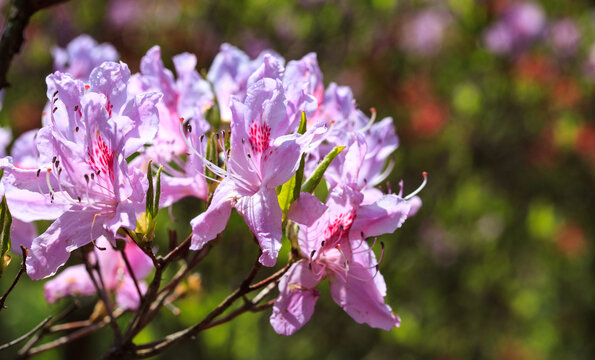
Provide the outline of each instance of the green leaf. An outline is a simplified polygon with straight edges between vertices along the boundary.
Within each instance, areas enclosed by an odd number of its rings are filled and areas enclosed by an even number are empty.
[[[300,134],[304,134],[306,131],[307,123],[307,119],[305,114],[306,113],[302,111],[301,115],[300,124],[298,129],[298,133]]]
[[[295,178],[295,185],[293,189],[293,198],[292,203],[298,198],[301,191],[301,189],[303,182],[305,163],[305,154],[303,154],[300,161],[300,164],[296,173],[294,176]]]
[[[316,189],[329,165],[340,152],[345,149],[345,146],[337,146],[329,153],[325,157],[315,170],[307,181],[302,185],[301,190],[303,192],[307,192],[312,193]]]
[[[280,187],[280,191],[278,195],[278,199],[280,207],[282,211],[282,219],[285,220],[286,218],[286,214],[293,201],[293,197],[296,180],[295,174],[292,178]]]
[[[164,166],[160,166],[157,173],[157,177],[155,189],[155,197],[153,211],[152,215],[154,219],[155,218],[158,212],[159,208],[160,197],[161,189],[161,184],[160,179],[163,167]]]
[[[154,202],[154,193],[153,180],[152,165],[152,161],[149,161],[147,169],[147,177],[149,185],[148,188],[146,195],[146,214],[152,214],[152,210]]]
[[[211,136],[208,142],[207,141],[206,159],[213,164],[217,165],[218,163],[217,154],[218,154],[217,150],[217,146],[218,146],[214,136]],[[209,167],[205,167],[205,173],[208,177],[213,178],[217,178],[217,177],[212,171],[207,168]],[[208,184],[209,183],[213,181],[207,179]]]
[[[3,197],[0,209],[0,272],[0,276],[2,275],[3,271],[9,263],[11,258],[7,253],[11,246],[10,235],[10,230],[12,221],[12,217],[8,208],[5,197]]]
[[[280,191],[278,193],[278,198],[281,209],[283,214],[282,218],[284,222],[286,219],[286,214],[290,207],[293,202],[299,197],[300,191],[301,186],[303,181],[303,176],[305,164],[305,154],[303,154],[300,161],[300,164],[297,171],[291,179],[280,187]]]

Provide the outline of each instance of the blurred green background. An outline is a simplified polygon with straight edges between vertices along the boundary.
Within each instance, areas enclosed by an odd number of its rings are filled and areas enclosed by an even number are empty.
[[[222,41],[234,44],[253,56],[270,47],[289,60],[316,51],[325,82],[351,86],[362,111],[375,107],[380,117],[393,116],[401,144],[395,155],[396,167],[390,179],[392,190],[404,178],[406,194],[419,185],[421,171],[429,171],[429,184],[421,194],[424,204],[420,212],[393,235],[385,236],[386,254],[380,268],[388,285],[387,301],[403,320],[400,328],[385,332],[354,323],[332,300],[324,285],[312,321],[292,337],[277,336],[268,323],[269,312],[243,315],[231,323],[209,330],[165,353],[160,358],[255,359],[595,359],[595,260],[593,250],[595,227],[595,109],[593,102],[595,7],[585,0],[528,2],[463,0],[433,1],[373,0],[346,1],[303,0],[295,2],[257,0],[223,1],[214,0],[194,1],[91,0],[70,2],[35,15],[27,31],[25,44],[11,70],[0,122],[16,134],[39,126],[40,114],[46,101],[44,77],[52,71],[51,47],[66,45],[73,37],[86,32],[100,42],[111,42],[131,69],[138,72],[139,60],[152,45],[161,45],[165,65],[171,68],[171,56],[186,51],[197,54],[200,68],[208,68]],[[223,240],[197,269],[201,276],[201,291],[178,301],[179,317],[165,310],[138,340],[144,342],[196,323],[243,280],[258,252],[243,221],[235,214]],[[47,306],[42,293],[42,283],[23,279],[8,299],[7,308],[0,313],[0,344],[27,332],[47,315],[58,313],[70,300]],[[112,342],[109,328],[94,335],[38,357],[50,359],[96,358]],[[163,210],[158,241],[165,248],[168,227],[178,229],[180,238],[189,233],[187,222],[205,207],[198,200],[186,199],[172,209],[179,222],[171,223]],[[94,302],[89,297],[68,320],[84,319],[92,310]],[[17,256],[0,281],[0,289],[6,289],[21,261]],[[7,350],[0,357],[11,358],[16,350]],[[519,15],[519,6],[529,6],[529,11]],[[4,16],[9,7],[0,0]],[[560,31],[560,20],[570,25]]]

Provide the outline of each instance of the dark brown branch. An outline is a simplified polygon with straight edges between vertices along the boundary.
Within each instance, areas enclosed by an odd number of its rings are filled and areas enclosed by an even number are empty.
[[[14,56],[19,52],[24,41],[24,31],[28,24],[30,19],[36,12],[53,5],[68,1],[66,0],[13,0],[9,11],[5,29],[0,40],[0,90],[8,86],[7,75],[10,65]]]
[[[21,267],[18,273],[13,282],[9,288],[0,300],[0,311],[4,308],[5,302],[8,296],[13,289],[15,287],[21,276],[26,270],[26,259],[28,251],[25,247],[21,245],[22,257],[22,262]]]

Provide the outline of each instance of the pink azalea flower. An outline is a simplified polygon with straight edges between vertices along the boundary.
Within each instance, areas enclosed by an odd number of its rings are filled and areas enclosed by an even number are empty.
[[[256,59],[251,60],[249,56],[239,49],[227,43],[221,45],[219,53],[215,57],[207,75],[207,79],[213,84],[218,103],[220,107],[220,113],[222,121],[228,122],[232,120],[231,103],[232,96],[237,98],[240,102],[244,100],[248,86],[248,80],[255,70],[259,68],[263,62],[265,55],[272,56],[282,65],[284,62],[283,58],[270,50],[264,50]]]
[[[34,224],[29,222],[24,221],[18,218],[13,213],[13,217],[11,227],[11,251],[16,254],[22,254],[20,247],[22,245],[29,249],[30,247],[32,239],[37,235]],[[12,149],[13,157],[15,162],[22,162],[26,164],[28,152],[31,152],[31,147],[32,143],[27,142],[33,133],[33,135],[37,132],[35,130],[24,133],[14,143]],[[6,148],[12,139],[12,135],[9,129],[0,128],[0,154],[3,158],[6,154]],[[4,196],[5,192],[5,187],[3,183],[0,183],[0,197]]]
[[[52,50],[52,55],[54,59],[54,68],[58,71],[71,74],[76,79],[87,80],[92,70],[106,61],[117,61],[118,57],[118,53],[112,45],[107,43],[99,44],[92,38],[88,35],[83,34],[72,40],[65,48],[55,47]]]
[[[325,130],[320,127],[314,127],[302,136],[289,133],[289,124],[283,83],[280,79],[280,64],[271,56],[266,55],[262,66],[251,76],[245,101],[232,100],[231,109],[232,113],[230,149],[231,153],[226,160],[227,172],[207,163],[208,168],[223,179],[215,191],[210,207],[191,222],[193,233],[191,249],[199,249],[223,230],[228,220],[233,206],[242,215],[261,246],[262,254],[259,260],[264,266],[274,266],[281,244],[281,213],[275,188],[289,180],[297,169],[301,155],[314,136]]]
[[[21,169],[12,164],[4,162],[7,190],[21,192],[19,201],[9,202],[9,208],[16,214],[29,214],[28,221],[44,218],[57,218],[44,233],[33,240],[27,261],[27,272],[32,279],[38,279],[53,275],[68,259],[70,252],[101,237],[112,241],[120,227],[135,229],[137,214],[144,212],[145,187],[143,174],[139,171],[129,171],[125,159],[156,135],[158,119],[155,105],[161,96],[154,93],[144,93],[128,99],[126,95],[126,87],[130,74],[126,65],[106,62],[91,72],[90,84],[86,85],[66,74],[56,73],[48,77],[50,100],[53,108],[48,125],[39,130],[36,140],[42,166],[36,170]],[[34,200],[38,211],[32,211],[30,205]]]
[[[378,262],[370,246],[366,243],[365,239],[393,232],[403,224],[411,211],[411,202],[407,199],[395,194],[382,195],[372,203],[366,204],[358,186],[360,165],[366,157],[366,143],[361,135],[356,135],[352,139],[340,167],[340,181],[332,188],[325,206],[311,194],[302,193],[289,210],[288,217],[301,226],[298,235],[298,242],[302,259],[293,265],[279,283],[280,295],[275,302],[270,321],[277,334],[291,335],[305,324],[311,318],[318,295],[315,286],[325,278],[329,278],[331,293],[334,301],[344,309],[357,323],[366,323],[370,326],[387,330],[400,325],[400,320],[383,300],[386,295],[386,287],[383,277],[378,271]]]
[[[295,115],[289,119],[291,128],[298,127],[302,111],[304,111],[308,119],[315,114],[323,99],[324,89],[322,74],[318,66],[316,55],[315,53],[309,53],[299,60],[293,60],[288,63],[283,76],[283,82],[286,94],[287,100],[288,113]]]
[[[137,309],[140,303],[140,299],[133,279],[120,252],[113,249],[105,239],[100,238],[96,244],[106,250],[95,248],[91,256],[92,263],[98,263],[101,273],[102,280],[106,290],[115,293],[116,302],[119,307],[130,310]],[[73,295],[91,295],[97,293],[85,265],[81,264],[68,267],[58,275],[44,285],[44,294],[48,303],[53,303],[66,296]],[[153,266],[149,257],[134,243],[127,243],[124,251],[142,293],[146,292],[146,284],[140,280],[149,274]],[[95,274],[97,283],[100,279]]]
[[[162,93],[163,97],[157,105],[159,112],[159,131],[156,138],[150,147],[134,161],[133,166],[145,168],[149,160],[164,167],[161,182],[162,189],[160,206],[165,208],[185,196],[193,196],[206,200],[207,192],[207,185],[202,173],[203,166],[201,160],[193,159],[186,163],[182,160],[182,155],[186,155],[188,148],[179,127],[180,118],[188,119],[191,124],[193,137],[198,138],[209,129],[209,124],[203,117],[203,112],[212,106],[212,94],[208,83],[202,79],[196,70],[196,58],[193,54],[185,53],[175,56],[173,60],[178,76],[176,81],[171,71],[165,68],[161,59],[161,52],[159,46],[153,46],[141,60],[141,73],[133,76],[131,80],[132,84],[129,88],[129,95],[149,91],[156,91]],[[169,164],[175,162],[175,167]]]

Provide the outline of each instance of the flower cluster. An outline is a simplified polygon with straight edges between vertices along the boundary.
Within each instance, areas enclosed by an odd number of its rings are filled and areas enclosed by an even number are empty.
[[[147,174],[157,164],[162,167],[157,205],[164,208],[189,195],[209,202],[208,208],[191,220],[190,250],[199,250],[224,231],[233,208],[242,216],[261,248],[260,263],[268,267],[276,265],[284,233],[293,241],[291,265],[278,284],[280,293],[274,305],[271,323],[277,333],[289,336],[310,320],[318,294],[315,285],[328,277],[333,299],[356,321],[389,331],[401,322],[384,300],[386,288],[374,250],[377,236],[392,233],[422,205],[416,194],[384,193],[378,188],[394,167],[391,158],[399,143],[391,117],[377,122],[374,108],[370,117],[357,108],[351,89],[332,83],[325,88],[315,53],[287,62],[279,55],[267,50],[253,60],[236,47],[224,44],[204,78],[196,71],[197,58],[188,52],[173,57],[176,76],[163,65],[159,46],[152,47],[142,59],[139,73],[133,75],[126,64],[115,62],[117,54],[110,45],[99,45],[86,36],[73,41],[65,50],[54,50],[57,71],[46,78],[48,103],[44,112],[42,128],[23,134],[14,144],[11,155],[1,159],[3,191],[14,219],[13,244],[28,247],[27,273],[33,280],[53,276],[75,250],[85,246],[87,260],[100,268],[96,275],[83,274],[83,264],[70,267],[45,285],[45,296],[50,303],[65,295],[94,293],[92,276],[101,276],[107,290],[113,292],[121,308],[136,309],[146,288],[141,283],[136,290],[131,279],[147,276],[152,264],[136,243],[135,233],[148,218],[147,194],[154,188]],[[55,220],[40,236],[17,235],[23,225],[30,234],[35,220]],[[323,178],[328,188],[328,198],[319,200],[312,192]],[[293,184],[289,204],[280,200],[288,184]],[[120,253],[114,251],[118,238],[128,243]],[[131,260],[125,267],[124,254]]]

